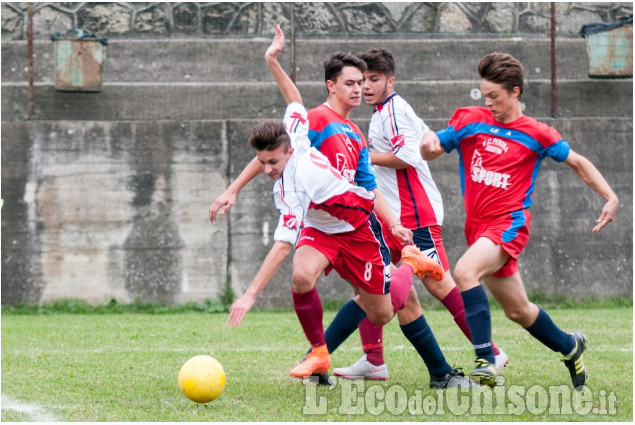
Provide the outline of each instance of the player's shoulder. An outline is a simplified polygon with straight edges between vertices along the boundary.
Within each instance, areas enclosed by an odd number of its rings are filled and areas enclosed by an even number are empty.
[[[480,119],[484,120],[492,118],[492,114],[487,108],[478,106],[468,106],[466,107],[462,107],[455,110],[454,116],[460,117]]]
[[[533,138],[538,141],[543,145],[548,145],[559,141],[563,138],[558,131],[546,123],[529,116],[524,115],[518,121],[516,127]]]
[[[307,115],[312,129],[320,130],[337,118],[333,116],[332,110],[325,104],[322,104],[318,106],[307,111]]]
[[[309,117],[323,117],[329,114],[330,110],[330,108],[323,103],[314,108],[307,110]]]
[[[382,101],[381,105],[380,112],[384,114],[392,114],[392,111],[401,111],[407,109],[409,106],[408,102],[401,96],[395,92]]]
[[[487,109],[483,107],[473,106],[469,106],[467,107],[463,107],[456,109],[450,120],[450,125],[456,129],[462,128],[468,125],[476,123],[490,123],[493,119],[491,112]]]

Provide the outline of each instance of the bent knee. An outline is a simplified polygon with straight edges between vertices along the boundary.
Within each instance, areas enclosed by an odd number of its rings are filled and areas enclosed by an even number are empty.
[[[459,263],[456,267],[453,274],[456,285],[462,291],[473,287],[475,282],[479,282],[479,277],[475,275],[473,271],[469,267],[464,267]]]
[[[316,279],[313,278],[312,274],[307,272],[303,270],[294,270],[292,276],[292,288],[295,293],[305,293],[310,291],[314,288]]]
[[[525,324],[532,314],[528,304],[527,306],[521,306],[510,308],[505,308],[504,311],[505,316],[512,321],[521,324]]]
[[[391,311],[389,315],[387,312],[372,312],[374,313],[367,314],[368,319],[373,323],[379,326],[383,326],[389,323],[393,316],[392,312]]]

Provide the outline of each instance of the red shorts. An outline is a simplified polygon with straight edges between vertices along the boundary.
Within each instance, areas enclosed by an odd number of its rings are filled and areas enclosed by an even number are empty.
[[[311,246],[325,255],[331,264],[325,271],[327,275],[333,268],[337,271],[341,278],[351,282],[353,286],[358,287],[372,294],[386,294],[390,292],[390,266],[382,256],[382,245],[381,236],[378,238],[373,231],[369,221],[360,228],[354,231],[336,234],[327,234],[311,227],[302,228],[296,248],[305,245]]]
[[[429,257],[438,261],[446,272],[450,269],[448,258],[444,246],[442,236],[442,227],[435,224],[435,226],[426,227],[413,230],[413,244],[418,247],[421,251]],[[384,236],[391,253],[391,260],[394,264],[398,263],[401,257],[401,250],[403,246],[400,240],[392,236],[387,226],[383,226],[384,232]]]
[[[529,240],[529,235],[531,215],[529,209],[524,209],[507,214],[503,216],[493,218],[481,219],[467,218],[465,228],[465,234],[468,246],[474,244],[479,237],[486,237],[502,247],[504,251],[511,256],[502,268],[491,275],[495,277],[506,277],[511,275],[518,271],[517,259],[526,246]]]

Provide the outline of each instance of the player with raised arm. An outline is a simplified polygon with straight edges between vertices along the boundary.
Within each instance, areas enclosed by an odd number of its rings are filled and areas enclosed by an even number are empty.
[[[465,234],[469,247],[456,264],[454,277],[464,301],[465,311],[477,359],[477,367],[469,374],[472,380],[493,386],[497,375],[491,343],[491,322],[488,298],[480,283],[481,279],[502,307],[506,316],[526,329],[533,337],[552,350],[562,354],[574,387],[579,391],[585,385],[587,374],[583,358],[588,338],[579,332],[567,333],[558,328],[546,312],[529,300],[516,261],[529,240],[531,198],[541,161],[547,157],[570,166],[583,182],[606,200],[593,232],[598,232],[614,218],[619,204],[618,198],[597,168],[585,157],[573,151],[557,130],[523,114],[520,101],[523,91],[523,68],[521,63],[510,54],[492,53],[479,60],[478,69],[481,80],[480,88],[485,100],[485,107],[458,108],[443,131],[425,133],[420,148],[423,159],[432,160],[445,152],[457,151],[466,213]]]
[[[327,102],[308,112],[309,122],[309,136],[312,146],[319,148],[346,179],[375,193],[375,210],[398,245],[412,239],[412,233],[399,224],[377,187],[374,174],[370,164],[365,140],[359,128],[348,118],[351,110],[361,103],[361,87],[365,63],[354,55],[337,51],[324,63],[326,88],[328,93]],[[408,324],[407,328],[402,328],[426,365],[430,376],[429,386],[433,388],[444,388],[469,385],[463,374],[449,365],[445,359],[428,324],[423,318],[416,293],[410,285],[405,307],[398,312],[402,324]],[[293,297],[294,307],[299,314],[322,310],[321,300],[313,286],[324,269],[327,274],[333,266],[326,264],[326,268],[321,254],[315,250],[297,250],[294,256],[294,281]],[[325,332],[325,339],[329,352],[333,352],[357,327],[358,306],[350,300],[340,310]],[[253,169],[254,160],[210,207],[210,219],[214,221],[220,208],[229,208],[235,200],[235,193],[259,172]],[[401,266],[395,269],[391,266],[392,280],[412,279],[411,268]],[[371,225],[377,235],[382,234],[381,226],[373,214]],[[311,244],[312,235],[300,238],[298,245]],[[329,382],[328,375],[320,373],[320,384]],[[321,316],[314,316],[315,327],[321,327]],[[388,265],[389,259],[388,252],[385,259]]]
[[[393,54],[385,49],[371,49],[356,55],[368,65],[364,75],[363,92],[366,103],[374,107],[369,127],[368,142],[371,150],[370,159],[373,165],[378,185],[393,213],[405,227],[413,231],[415,244],[422,252],[441,263],[446,272],[441,282],[425,278],[421,280],[426,289],[446,307],[465,336],[471,339],[465,316],[462,298],[449,270],[449,263],[442,239],[443,204],[441,195],[433,179],[427,163],[420,155],[419,146],[423,134],[430,130],[423,120],[417,116],[410,105],[394,90],[395,74],[395,63]],[[353,366],[333,369],[334,374],[347,378],[362,378],[376,380],[388,379],[388,369],[383,356],[383,328],[364,319],[359,328],[364,354]],[[413,315],[407,318],[405,314],[399,315],[399,322],[407,336],[413,320],[424,320],[418,300],[413,306]],[[399,260],[401,246],[389,236],[385,236],[396,264]],[[493,345],[497,369],[501,370],[508,361],[506,354]]]
[[[350,184],[337,170],[330,166],[329,160],[314,148],[309,146],[307,113],[301,103],[300,93],[277,61],[277,56],[284,44],[284,35],[277,25],[274,40],[265,54],[267,64],[288,106],[283,123],[278,121],[265,121],[255,127],[248,143],[256,149],[258,161],[264,172],[274,181],[274,198],[281,215],[274,236],[275,242],[257,274],[247,290],[230,308],[228,322],[233,328],[240,323],[258,295],[277,271],[300,233],[300,238],[296,246],[296,254],[306,250],[314,250],[323,270],[332,267],[356,288],[357,295],[349,302],[355,305],[357,321],[352,329],[367,315],[375,323],[386,324],[405,304],[414,273],[442,278],[443,272],[440,266],[411,245],[405,247],[402,252],[402,268],[411,271],[400,278],[391,278],[388,265],[382,255],[381,232],[371,225],[374,218],[373,206],[375,195],[364,188]],[[293,281],[294,304],[301,325],[313,349],[311,354],[289,372],[292,376],[301,377],[327,372],[330,367],[330,355],[324,340],[321,302],[318,308],[300,309],[296,298],[315,291],[315,280],[308,282],[298,273],[294,260]],[[393,236],[400,237],[400,231],[393,229]],[[301,229],[299,225],[303,220],[307,226]]]

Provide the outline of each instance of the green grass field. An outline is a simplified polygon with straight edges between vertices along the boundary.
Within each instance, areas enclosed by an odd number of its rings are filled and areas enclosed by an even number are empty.
[[[225,325],[227,314],[194,312],[171,314],[74,314],[22,315],[2,312],[2,421],[11,421],[311,421],[633,421],[633,309],[629,307],[548,309],[555,322],[565,329],[583,331],[590,340],[584,357],[590,374],[589,389],[573,395],[567,370],[558,357],[505,318],[501,310],[492,310],[494,339],[509,355],[510,363],[504,372],[504,386],[472,392],[429,390],[427,370],[394,321],[385,328],[386,359],[392,376],[388,382],[340,381],[334,388],[319,387],[288,377],[288,371],[304,354],[307,344],[293,312],[250,312],[241,326],[233,330]],[[219,399],[200,406],[181,395],[176,381],[179,368],[188,358],[200,354],[211,354],[223,364],[227,375],[227,384]],[[450,363],[469,372],[473,363],[472,350],[446,311],[436,309],[425,313]],[[333,367],[349,365],[361,355],[359,337],[356,332],[332,357]],[[329,323],[335,312],[325,312],[325,323]]]

